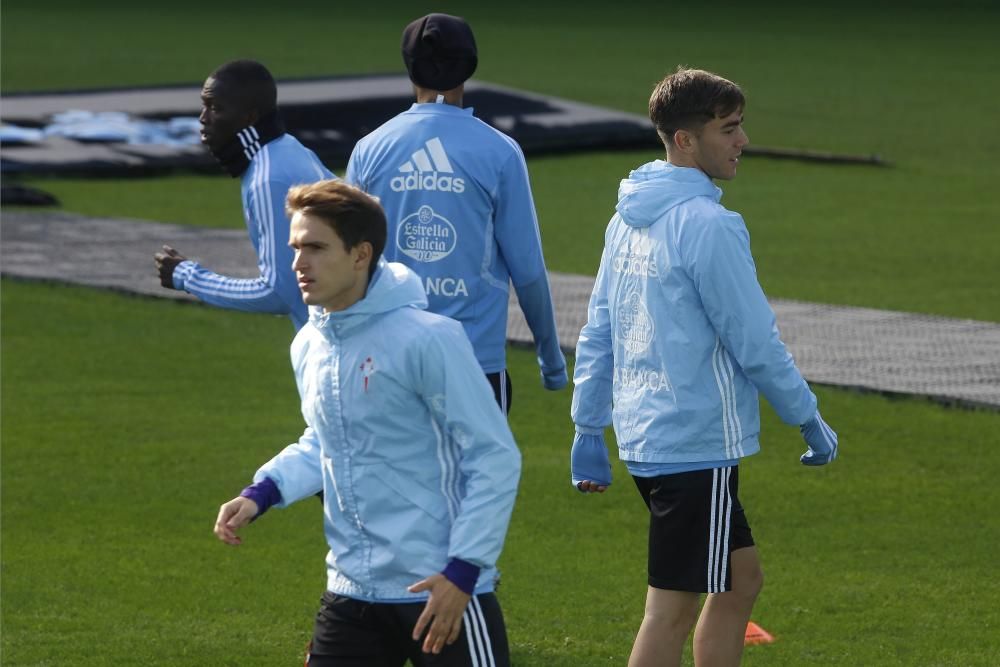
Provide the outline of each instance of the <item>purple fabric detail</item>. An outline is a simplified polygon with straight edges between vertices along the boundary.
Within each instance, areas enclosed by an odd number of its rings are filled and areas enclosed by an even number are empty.
[[[452,558],[444,569],[442,573],[448,580],[468,595],[472,595],[480,573],[481,568],[470,563],[457,558]]]
[[[254,519],[258,518],[263,514],[272,506],[282,501],[281,493],[276,483],[269,477],[265,477],[264,479],[245,488],[239,495],[248,498],[254,501],[258,507],[258,512]]]

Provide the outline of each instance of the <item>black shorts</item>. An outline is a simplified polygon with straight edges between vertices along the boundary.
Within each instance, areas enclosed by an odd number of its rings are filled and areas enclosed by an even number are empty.
[[[738,498],[738,466],[652,477],[633,477],[650,513],[648,552],[648,584],[654,588],[682,591],[716,593],[731,590],[730,552],[755,544],[743,509]]]
[[[494,392],[496,400],[501,409],[504,414],[509,414],[512,403],[512,385],[510,377],[506,370],[494,373],[487,373],[486,376]]]
[[[473,596],[465,612],[460,636],[453,644],[445,646],[438,655],[422,653],[422,641],[412,641],[411,633],[426,603],[370,603],[327,592],[322,599],[306,664],[310,667],[401,667],[409,659],[414,667],[509,667],[509,652],[504,622],[498,601],[493,593]]]

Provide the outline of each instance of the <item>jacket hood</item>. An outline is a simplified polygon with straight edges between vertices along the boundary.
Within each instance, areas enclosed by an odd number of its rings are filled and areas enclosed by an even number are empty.
[[[716,202],[720,201],[722,192],[705,173],[698,169],[674,166],[663,160],[658,160],[646,164],[631,172],[628,178],[621,180],[616,209],[626,224],[632,227],[648,227],[663,216],[671,209],[695,197],[704,196],[710,197]]]
[[[315,306],[310,308],[310,321],[318,328],[322,328],[328,323],[336,323],[342,331],[361,323],[374,315],[406,307],[426,309],[428,304],[424,288],[417,274],[403,264],[390,262],[381,257],[377,268],[369,284],[368,289],[364,297],[346,309],[326,314],[321,307]]]

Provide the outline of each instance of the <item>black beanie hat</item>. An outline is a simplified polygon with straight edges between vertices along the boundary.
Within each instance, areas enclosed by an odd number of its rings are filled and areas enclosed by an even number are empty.
[[[402,55],[411,81],[424,88],[439,91],[454,89],[472,76],[478,64],[477,49],[471,28],[462,18],[445,14],[433,13],[413,21],[404,29],[402,37]]]

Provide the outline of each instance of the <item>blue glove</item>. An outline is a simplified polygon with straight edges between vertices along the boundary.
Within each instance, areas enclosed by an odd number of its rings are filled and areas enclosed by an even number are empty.
[[[568,384],[567,368],[564,366],[556,370],[541,370],[542,380],[544,388],[548,390],[560,390]]]
[[[574,487],[579,489],[578,484],[585,481],[593,482],[601,486],[609,486],[612,481],[612,473],[602,429],[595,429],[578,426],[573,442],[571,454],[571,481]]]
[[[828,426],[817,411],[813,418],[800,426],[802,436],[808,446],[808,451],[799,459],[803,464],[814,466],[824,465],[834,460],[837,456],[838,442],[837,434]]]

